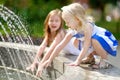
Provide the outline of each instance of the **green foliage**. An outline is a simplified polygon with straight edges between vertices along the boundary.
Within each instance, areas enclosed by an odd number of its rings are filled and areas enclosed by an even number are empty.
[[[116,5],[117,1],[118,0],[89,0],[90,6],[93,8],[101,8],[99,7],[103,6],[108,3],[112,3],[112,4]]]
[[[6,1],[7,0],[0,0],[0,4],[4,4]]]

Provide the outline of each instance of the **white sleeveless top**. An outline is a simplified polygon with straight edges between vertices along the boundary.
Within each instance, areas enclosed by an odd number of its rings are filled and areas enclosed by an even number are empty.
[[[67,32],[72,34],[74,36],[72,38],[65,47],[64,46],[63,52],[75,55],[79,55],[81,51],[83,44],[84,39],[84,35],[79,33],[78,35],[77,31],[70,29],[68,29]],[[77,39],[81,42],[79,43],[80,49],[76,48],[74,45],[74,40]],[[91,49],[90,47],[87,54],[91,53],[93,50],[92,46]]]

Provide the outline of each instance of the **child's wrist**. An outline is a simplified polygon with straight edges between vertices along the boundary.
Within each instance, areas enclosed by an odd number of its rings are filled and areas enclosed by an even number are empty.
[[[38,64],[38,61],[34,61],[33,63],[34,65]]]

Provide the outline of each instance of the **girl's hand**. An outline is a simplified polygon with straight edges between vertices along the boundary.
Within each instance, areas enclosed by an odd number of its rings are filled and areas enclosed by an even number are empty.
[[[73,62],[67,65],[72,66],[79,66],[79,64],[76,60],[75,62]]]
[[[39,64],[36,74],[37,77],[40,77],[42,74],[43,68],[44,70],[44,65],[43,64]]]
[[[49,66],[51,66],[51,62],[52,61],[48,60],[44,63],[45,67],[46,68]]]
[[[38,69],[36,73],[37,78],[38,77],[41,77],[43,70],[43,69],[48,67],[51,63],[51,61],[47,60],[48,61],[43,62],[45,63],[39,64]]]
[[[37,63],[35,63],[31,64],[28,68],[27,66],[26,70],[34,72],[34,71],[36,67]]]

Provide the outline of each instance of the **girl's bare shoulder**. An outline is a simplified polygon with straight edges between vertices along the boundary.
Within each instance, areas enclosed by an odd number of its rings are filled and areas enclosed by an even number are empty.
[[[64,38],[66,34],[66,30],[65,29],[61,29],[58,33],[57,36],[61,38]]]

